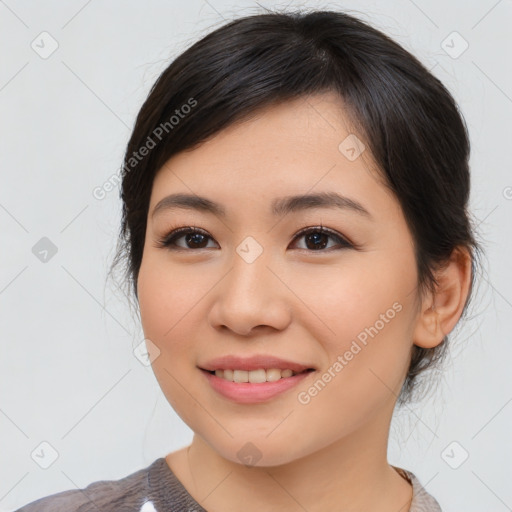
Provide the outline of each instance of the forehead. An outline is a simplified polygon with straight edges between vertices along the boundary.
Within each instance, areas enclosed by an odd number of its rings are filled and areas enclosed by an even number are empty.
[[[174,155],[157,173],[154,180],[150,209],[170,193],[196,194],[201,196],[214,197],[216,202],[231,204],[248,202],[269,203],[277,197],[330,192],[349,197],[359,202],[370,199],[376,209],[380,201],[382,207],[394,199],[382,182],[382,176],[362,140],[363,136],[354,132],[339,100],[330,94],[302,98],[266,108],[245,121],[231,125],[194,149]]]

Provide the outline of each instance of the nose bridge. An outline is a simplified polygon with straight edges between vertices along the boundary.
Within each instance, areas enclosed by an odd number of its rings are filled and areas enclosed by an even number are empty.
[[[270,259],[271,251],[266,249],[252,237],[247,237],[236,249],[232,259],[232,269],[228,276],[227,293],[232,294],[236,300],[247,302],[253,301],[255,302],[262,301],[264,295],[268,295],[272,290],[272,286],[270,282],[271,278],[275,279],[268,267],[271,263]]]
[[[270,269],[272,265],[272,255],[270,249],[266,250],[260,244],[256,245],[255,240],[245,239],[236,249],[231,260],[231,269],[225,277],[219,289],[212,312],[211,321],[218,325],[223,325],[240,334],[247,334],[256,326],[267,325],[281,330],[290,321],[283,288],[279,281]]]

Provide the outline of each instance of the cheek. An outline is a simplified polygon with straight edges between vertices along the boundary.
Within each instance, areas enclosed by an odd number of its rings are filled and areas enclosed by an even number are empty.
[[[193,332],[193,325],[195,316],[200,303],[201,288],[195,280],[193,286],[184,275],[168,264],[163,264],[154,257],[149,256],[142,262],[138,279],[138,289],[140,316],[145,338],[150,340],[159,350],[157,357],[152,360],[152,369],[162,389],[173,406],[175,406],[173,396],[179,396],[179,383],[184,381],[187,372],[194,363],[192,358],[190,337]]]
[[[393,297],[381,298],[342,304],[331,313],[330,324],[336,334],[321,339],[328,363],[318,372],[315,380],[299,390],[298,401],[308,419],[301,427],[306,438],[310,435],[314,438],[320,430],[327,440],[350,434],[386,408],[391,412],[393,403],[398,395],[409,364],[409,313],[400,300],[393,302]],[[333,308],[326,302],[325,307]]]
[[[197,413],[190,397],[198,394],[196,388],[201,376],[197,374],[196,379],[191,379],[191,373],[196,363],[191,349],[193,345],[194,329],[197,329],[198,315],[200,315],[201,299],[212,286],[200,279],[191,280],[190,276],[167,262],[159,261],[160,255],[148,255],[142,262],[138,279],[138,289],[140,316],[145,338],[151,340],[158,348],[160,354],[151,362],[152,369],[163,393],[169,403],[186,424],[194,424]]]
[[[304,317],[304,326],[321,344],[326,357],[324,371],[326,386],[319,384],[323,397],[320,401],[349,404],[352,411],[371,408],[398,393],[409,364],[414,314],[413,293],[416,277],[413,254],[396,255],[386,260],[385,255],[376,253],[367,257],[363,265],[360,258],[357,265],[350,266],[349,262],[337,271],[330,270],[328,279],[319,275],[310,274],[298,283],[298,295],[305,296],[314,313]]]
[[[172,345],[173,339],[184,339],[180,336],[175,333],[186,331],[187,324],[201,306],[201,300],[212,285],[203,279],[195,277],[181,267],[166,261],[165,255],[156,254],[150,254],[144,256],[139,272],[138,283],[139,306],[143,328],[148,338],[154,337],[154,343],[161,344],[163,349]]]

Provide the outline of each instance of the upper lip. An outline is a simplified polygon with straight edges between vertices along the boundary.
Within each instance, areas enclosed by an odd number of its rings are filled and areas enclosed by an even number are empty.
[[[248,371],[260,369],[289,369],[297,373],[301,372],[308,369],[313,369],[312,365],[306,365],[291,361],[286,360],[269,355],[256,355],[249,357],[243,357],[230,355],[226,355],[211,360],[199,366],[202,369],[209,371],[231,369],[244,370]]]

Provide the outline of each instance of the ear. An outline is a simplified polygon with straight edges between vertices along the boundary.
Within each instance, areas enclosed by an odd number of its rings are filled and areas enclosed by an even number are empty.
[[[462,313],[469,291],[471,280],[471,257],[467,249],[462,247],[456,247],[453,251],[447,264],[435,274],[438,282],[435,294],[429,294],[422,305],[414,331],[413,340],[415,345],[425,348],[432,348],[439,345],[443,341],[444,337],[450,333],[457,323]]]

